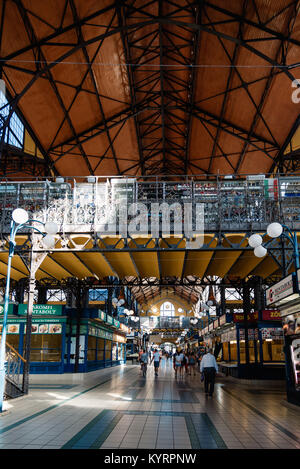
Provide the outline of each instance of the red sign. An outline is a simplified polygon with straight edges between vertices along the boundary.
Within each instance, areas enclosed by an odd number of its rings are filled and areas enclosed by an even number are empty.
[[[281,321],[281,316],[280,311],[276,310],[263,310],[262,313],[262,320],[265,321]]]
[[[281,318],[280,311],[276,310],[263,310],[262,313],[262,320],[265,321],[281,321]],[[242,313],[234,313],[233,316],[233,321],[236,322],[244,322],[244,314]],[[252,322],[257,321],[258,319],[258,313],[257,311],[247,315],[247,321]]]

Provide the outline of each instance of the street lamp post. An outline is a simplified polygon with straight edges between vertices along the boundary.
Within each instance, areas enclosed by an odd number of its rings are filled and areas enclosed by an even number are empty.
[[[52,247],[55,241],[53,236],[57,231],[57,225],[52,222],[47,222],[44,227],[47,234],[42,233],[39,229],[31,225],[31,223],[39,223],[43,225],[43,223],[37,220],[29,220],[28,214],[25,210],[17,208],[13,211],[10,228],[9,249],[6,284],[4,301],[3,320],[2,332],[0,350],[0,413],[3,413],[3,407],[5,384],[5,363],[6,341],[7,318],[8,314],[9,300],[10,278],[12,258],[14,254],[15,244],[15,237],[17,232],[24,227],[31,228],[42,234],[44,244],[48,247]]]
[[[293,248],[293,252],[294,262],[296,270],[300,268],[297,234],[296,232],[293,233],[286,225],[282,225],[279,223],[275,222],[270,224],[267,228],[267,232],[262,235],[256,234],[251,235],[248,240],[250,247],[254,248],[254,252],[255,256],[262,258],[267,254],[267,249],[262,245],[263,241],[263,237],[267,235],[272,238],[277,238],[281,236],[289,240],[292,244]]]

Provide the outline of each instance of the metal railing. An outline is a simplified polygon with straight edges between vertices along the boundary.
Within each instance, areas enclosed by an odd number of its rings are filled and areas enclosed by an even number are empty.
[[[176,220],[184,224],[185,217],[184,204],[191,204],[193,216],[193,230],[195,226],[195,212],[197,204],[204,204],[204,225],[205,231],[225,230],[229,231],[248,230],[264,230],[270,222],[279,221],[287,225],[292,229],[300,229],[300,176],[279,176],[272,178],[257,175],[240,178],[206,178],[194,176],[176,177],[172,180],[164,180],[158,177],[150,179],[142,178],[101,177],[44,179],[29,181],[11,181],[7,179],[0,180],[0,228],[3,233],[8,232],[11,218],[11,212],[17,207],[26,209],[32,218],[43,221],[50,220],[58,223],[62,232],[105,231],[108,224],[121,219],[120,208],[125,205],[128,209],[132,204],[143,204],[150,222],[151,210],[154,204],[166,204],[171,208],[170,215],[171,228],[176,227]],[[128,211],[124,214],[128,222],[134,218]],[[164,217],[163,212],[159,211],[158,216],[161,224]]]
[[[208,324],[208,318],[206,317],[200,318],[196,324],[194,324],[190,321],[195,319],[193,317],[159,316],[152,316],[150,317],[141,317],[141,325],[151,328],[152,330],[159,329],[200,329],[204,327]]]
[[[6,373],[6,394],[10,397],[15,397],[23,393],[22,385],[22,381],[23,373],[21,372],[22,368],[22,364],[25,364],[25,360],[7,341],[6,344],[7,348],[6,353],[6,361],[5,365]]]

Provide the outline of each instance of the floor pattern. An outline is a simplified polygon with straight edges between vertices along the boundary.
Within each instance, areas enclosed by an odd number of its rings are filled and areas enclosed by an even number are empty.
[[[159,376],[155,378],[153,368],[149,367],[146,378],[141,377],[139,366],[131,365],[101,370],[86,374],[44,375],[31,375],[29,396],[5,402],[8,411],[0,417],[0,448],[51,449],[127,449],[131,448],[152,449],[253,449],[268,448],[300,449],[300,408],[281,405],[285,398],[284,383],[254,382],[250,385],[224,377],[217,379],[213,398],[205,396],[199,373],[195,376],[185,375],[176,379],[170,362],[162,361]]]

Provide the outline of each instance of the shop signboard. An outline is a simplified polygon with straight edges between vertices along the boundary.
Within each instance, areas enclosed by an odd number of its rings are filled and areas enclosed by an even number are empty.
[[[220,316],[219,320],[219,324],[220,326],[226,324],[226,314],[222,314],[224,315]]]
[[[300,312],[300,303],[292,306],[287,307],[283,307],[280,309],[280,313],[282,318],[286,316]]]
[[[214,319],[213,326],[214,324],[214,329],[216,329],[219,325],[219,319],[218,317],[215,321]]]
[[[33,306],[33,310],[32,314],[34,315],[45,316],[52,316],[50,315],[57,316],[62,315],[62,305],[51,305],[43,304],[45,305],[34,304]],[[21,316],[27,315],[27,309],[28,305],[26,304],[19,304],[18,309],[18,314]]]
[[[208,330],[208,326],[207,326],[203,329],[202,333],[203,331],[203,335],[207,334],[209,329]]]
[[[281,314],[279,310],[263,310],[262,313],[262,320],[265,321],[281,321]]]
[[[18,324],[13,323],[9,324],[8,322],[7,327],[7,334],[19,334],[20,330],[20,323]],[[2,334],[3,325],[1,323],[0,326],[0,334]]]
[[[62,332],[62,324],[56,323],[44,323],[38,324],[40,323],[36,323],[31,325],[31,333],[34,334],[61,334]],[[24,333],[26,333],[26,324],[25,326]]]
[[[99,309],[98,312],[98,318],[103,321],[105,322],[106,320],[106,313]]]
[[[120,330],[126,333],[127,333],[129,329],[128,328],[127,326],[122,323],[120,323]]]
[[[118,320],[114,319],[113,320],[113,325],[114,327],[119,328],[120,326],[120,322]]]
[[[290,296],[296,293],[295,285],[292,274],[290,274],[279,282],[274,285],[270,287],[266,290],[266,302],[267,306],[273,304]]]
[[[233,313],[233,320],[235,323],[238,322],[244,322],[244,314],[242,313]],[[258,312],[253,312],[255,313],[248,313],[247,316],[247,321],[251,322],[259,320],[258,319]]]
[[[44,319],[38,318],[32,318],[32,334],[62,334],[62,324],[66,322],[66,316],[61,318]],[[20,324],[25,323],[27,318],[18,318],[8,318],[7,323],[7,334],[20,334]],[[2,324],[0,324],[0,335],[2,332]],[[24,333],[26,333],[26,323],[24,327]]]
[[[113,324],[113,317],[111,317],[111,316],[107,314],[106,317],[106,322],[111,325]]]
[[[90,326],[88,328],[88,335],[94,336],[100,338],[111,340],[113,339],[113,335],[112,333],[96,327]]]
[[[212,331],[214,328],[214,324],[215,323],[211,322],[208,327],[208,331]]]
[[[126,343],[126,337],[123,336],[118,334],[113,334],[113,341],[116,342],[122,343]]]
[[[8,307],[8,315],[12,315],[13,313],[13,306],[14,306],[13,304],[9,304]],[[2,304],[0,304],[0,315],[3,315],[4,311],[4,305]]]

